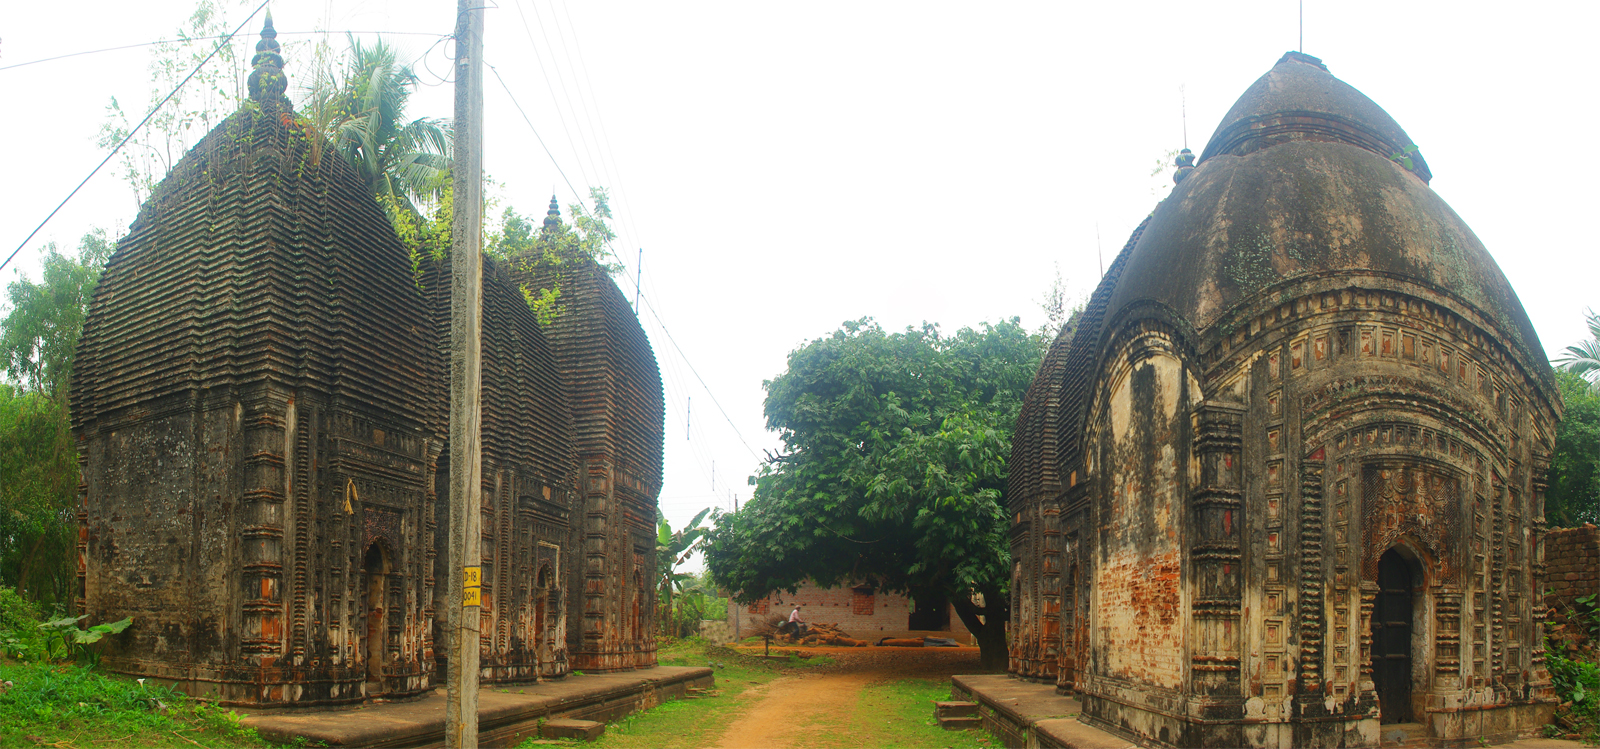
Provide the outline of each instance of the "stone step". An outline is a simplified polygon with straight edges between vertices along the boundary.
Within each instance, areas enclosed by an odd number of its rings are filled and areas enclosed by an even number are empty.
[[[1426,726],[1419,723],[1401,723],[1399,724],[1385,724],[1381,726],[1380,733],[1381,746],[1386,748],[1391,747],[1406,749],[1429,747],[1437,744],[1430,736]]]
[[[978,715],[978,708],[976,702],[964,701],[935,701],[936,713],[939,717],[965,717]]]
[[[548,720],[540,726],[540,735],[545,738],[574,738],[584,740],[594,740],[603,734],[605,727],[603,723],[588,720],[561,718]]]
[[[977,716],[962,716],[958,717],[939,717],[938,721],[941,727],[947,730],[958,730],[977,729],[982,728],[982,718]]]

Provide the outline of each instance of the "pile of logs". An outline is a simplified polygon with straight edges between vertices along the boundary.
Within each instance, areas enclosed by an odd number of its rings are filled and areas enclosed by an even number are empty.
[[[806,624],[806,632],[804,637],[796,637],[793,629],[788,623],[785,615],[773,615],[754,625],[750,631],[757,636],[770,637],[775,641],[794,644],[848,647],[866,647],[872,643],[864,640],[855,639],[836,625],[827,623]]]
[[[801,644],[816,645],[826,645],[846,647],[865,647],[869,645],[867,641],[856,639],[851,637],[835,625],[824,623],[819,623],[814,625],[808,625],[806,636],[799,641]]]

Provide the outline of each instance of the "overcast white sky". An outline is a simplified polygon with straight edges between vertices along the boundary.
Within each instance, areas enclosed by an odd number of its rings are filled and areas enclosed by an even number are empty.
[[[1171,183],[1149,175],[1158,157],[1184,144],[1179,87],[1187,91],[1188,143],[1197,153],[1234,100],[1297,41],[1297,2],[957,3],[695,3],[493,0],[487,14],[486,52],[577,191],[605,184],[615,197],[622,260],[631,266],[643,247],[644,322],[662,364],[667,400],[667,476],[660,507],[677,526],[702,507],[728,507],[775,438],[763,428],[761,382],[783,371],[787,352],[850,319],[870,315],[892,328],[934,320],[948,329],[1019,315],[1032,328],[1057,264],[1073,290],[1085,294],[1098,281],[1098,246],[1108,260]],[[1436,189],[1484,240],[1521,297],[1545,347],[1553,353],[1586,335],[1581,313],[1600,304],[1593,158],[1596,3],[1373,2],[1306,0],[1304,50],[1389,111],[1428,157]],[[0,257],[11,252],[104,155],[93,143],[110,96],[137,110],[149,98],[148,47],[0,70],[0,142],[10,143],[0,186]],[[82,1],[68,4],[0,3],[0,68],[60,54],[169,38],[194,9],[192,0]],[[454,26],[454,0],[275,0],[271,5],[281,42],[305,42],[313,30],[387,31],[429,84],[450,69],[445,46],[403,32],[448,35]],[[486,88],[486,165],[508,203],[539,214],[554,188],[565,207],[575,197],[491,73]],[[125,227],[135,211],[131,194],[107,167],[23,250],[0,281],[36,272],[42,242],[72,246],[88,226]],[[433,84],[413,97],[412,114],[450,116],[450,86]],[[219,0],[236,24],[260,1]],[[287,70],[295,87],[307,51],[290,46]],[[250,22],[241,46],[254,43],[260,19]]]

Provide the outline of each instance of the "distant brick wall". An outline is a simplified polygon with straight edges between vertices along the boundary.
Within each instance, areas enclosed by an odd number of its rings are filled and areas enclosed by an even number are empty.
[[[749,636],[749,628],[771,615],[788,615],[795,606],[799,606],[803,620],[812,624],[822,623],[833,624],[857,638],[875,640],[887,636],[899,636],[907,633],[913,603],[903,595],[875,591],[866,595],[866,590],[845,586],[834,588],[820,588],[807,583],[793,593],[776,592],[754,605],[740,605],[729,600],[729,621],[736,637]],[[963,642],[971,642],[971,637],[952,608],[949,613],[951,637]]]
[[[1553,616],[1560,617],[1570,609],[1575,598],[1600,592],[1600,528],[1591,523],[1577,528],[1552,530],[1546,535],[1545,544],[1546,578],[1544,588],[1551,593],[1545,598]]]

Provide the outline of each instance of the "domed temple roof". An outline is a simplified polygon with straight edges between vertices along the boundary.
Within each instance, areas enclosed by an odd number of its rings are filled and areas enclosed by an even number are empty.
[[[1287,53],[1242,95],[1217,127],[1202,156],[1202,161],[1221,154],[1242,155],[1290,140],[1304,140],[1340,142],[1370,150],[1386,158],[1415,147],[1409,136],[1382,108],[1353,87],[1332,76],[1318,58],[1296,52]],[[1420,154],[1412,153],[1413,170],[1426,184],[1432,176]]]
[[[1205,331],[1236,307],[1280,282],[1335,274],[1413,281],[1442,297],[1464,302],[1496,324],[1531,370],[1544,361],[1543,349],[1514,291],[1486,249],[1466,224],[1427,184],[1431,174],[1405,133],[1391,117],[1360,92],[1330,75],[1318,59],[1291,51],[1243,94],[1214,134],[1200,162],[1155,210],[1126,264],[1105,315],[1110,324],[1128,307],[1150,302],[1166,307],[1197,331]]]

